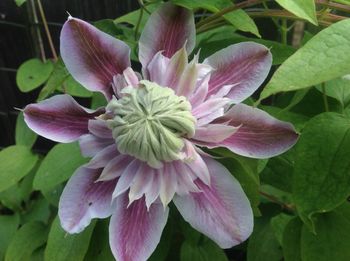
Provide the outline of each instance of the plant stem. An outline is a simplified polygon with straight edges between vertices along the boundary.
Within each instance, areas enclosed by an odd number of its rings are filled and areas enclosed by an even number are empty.
[[[337,3],[330,2],[329,0],[316,0],[316,3],[323,6],[337,10],[345,12],[350,13],[350,6]]]
[[[287,20],[286,18],[282,18],[282,24],[280,28],[281,32],[281,40],[283,44],[287,45],[288,30],[287,25]]]
[[[37,3],[41,17],[44,27],[46,35],[48,39],[49,44],[53,57],[54,61],[56,62],[58,59],[57,53],[54,46],[50,32],[48,26],[44,11],[41,2],[41,0],[37,0]]]
[[[259,194],[263,196],[272,202],[273,202],[281,206],[282,208],[287,210],[291,212],[295,212],[295,207],[293,205],[284,203],[274,196],[269,194],[262,191],[259,191]]]
[[[325,84],[324,81],[321,85],[323,96],[323,98],[325,110],[327,112],[329,111],[329,107],[327,95],[326,94]]]

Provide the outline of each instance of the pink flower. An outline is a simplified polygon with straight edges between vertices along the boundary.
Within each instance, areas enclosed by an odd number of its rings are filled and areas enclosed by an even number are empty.
[[[69,95],[58,95],[36,104],[30,104],[25,109],[25,119],[29,127],[37,133],[49,139],[59,142],[71,142],[79,139],[82,154],[93,158],[89,163],[79,168],[73,175],[63,191],[59,205],[59,215],[62,227],[69,233],[79,233],[95,218],[105,218],[112,215],[109,228],[111,249],[117,260],[146,260],[157,246],[168,217],[168,203],[172,200],[186,221],[196,229],[215,241],[221,248],[229,248],[240,243],[248,238],[253,229],[253,215],[249,202],[240,185],[225,167],[201,151],[200,147],[225,147],[240,155],[256,158],[267,158],[284,152],[294,145],[298,137],[292,125],[275,119],[263,111],[240,103],[254,92],[263,82],[269,71],[272,59],[269,50],[261,45],[249,42],[232,45],[214,54],[199,64],[197,55],[188,63],[187,56],[193,50],[195,41],[195,29],[193,15],[189,10],[167,3],[150,16],[139,41],[139,58],[142,65],[142,77],[130,68],[129,47],[124,43],[98,30],[84,21],[70,17],[63,27],[61,35],[61,56],[67,68],[74,78],[89,90],[103,92],[109,105],[94,111],[81,106]]]

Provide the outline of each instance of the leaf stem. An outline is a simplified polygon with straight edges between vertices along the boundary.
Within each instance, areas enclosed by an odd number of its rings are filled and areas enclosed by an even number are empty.
[[[285,45],[287,45],[288,37],[287,18],[286,20],[286,18],[282,18],[282,23],[280,28],[281,32],[281,42]]]
[[[290,204],[287,204],[281,201],[277,198],[274,196],[269,194],[262,191],[259,191],[259,194],[266,198],[272,202],[273,202],[281,206],[282,208],[291,212],[295,212],[295,208],[294,205]]]

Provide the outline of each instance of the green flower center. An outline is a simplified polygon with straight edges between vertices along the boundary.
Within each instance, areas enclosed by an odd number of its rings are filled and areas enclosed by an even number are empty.
[[[152,167],[158,168],[162,166],[162,161],[171,161],[181,159],[181,150],[184,145],[183,137],[193,137],[195,130],[195,119],[191,113],[191,106],[185,97],[175,95],[174,91],[167,87],[161,87],[155,83],[144,80],[136,87],[127,87],[123,89],[123,97],[118,100],[113,98],[107,106],[107,111],[113,114],[113,118],[107,121],[108,125],[111,129],[118,148],[121,153],[128,154],[148,163]]]

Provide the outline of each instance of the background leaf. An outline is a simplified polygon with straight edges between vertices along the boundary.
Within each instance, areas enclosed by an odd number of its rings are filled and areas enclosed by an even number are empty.
[[[301,221],[298,217],[296,217],[289,221],[289,222],[286,226],[283,235],[282,244],[284,257],[285,261],[301,261],[301,232],[303,223]]]
[[[273,94],[283,91],[289,91],[301,89],[327,81],[344,75],[350,72],[350,34],[347,33],[350,31],[350,18],[336,23],[323,30],[316,35],[282,64],[275,73],[261,94],[260,99],[263,99]]]
[[[30,129],[24,121],[23,112],[20,112],[17,117],[16,124],[15,136],[16,144],[19,145],[23,145],[28,147],[31,148],[34,144],[38,136]]]
[[[23,63],[18,69],[16,77],[16,81],[19,88],[22,92],[28,92],[33,90],[41,85],[46,82],[50,75],[53,70],[53,66],[51,60],[44,63],[40,60],[35,58],[36,59],[31,59]]]
[[[350,137],[350,119],[335,113],[325,113],[315,117],[307,123],[296,147],[296,152],[295,167],[293,175],[293,197],[300,216],[305,223],[312,227],[312,216],[316,213],[321,213],[332,210],[344,202],[350,194],[350,163],[349,159]]]
[[[38,159],[38,156],[31,153],[28,147],[18,145],[14,145],[6,148],[0,151],[0,192],[5,190],[13,185],[30,172],[34,167]]]
[[[275,1],[279,4],[284,8],[297,16],[301,18],[303,18],[315,25],[319,25],[316,17],[316,11],[315,4],[314,0],[292,0],[294,1],[286,0],[277,0]]]
[[[19,217],[18,213],[13,215],[0,215],[0,260],[3,260],[6,250],[17,229],[19,225]]]
[[[48,239],[47,245],[45,251],[45,260],[66,261],[82,261],[88,249],[90,240],[94,227],[95,223],[90,224],[84,231],[78,234],[68,234],[61,228],[58,217],[56,217],[52,224],[49,234]]]

